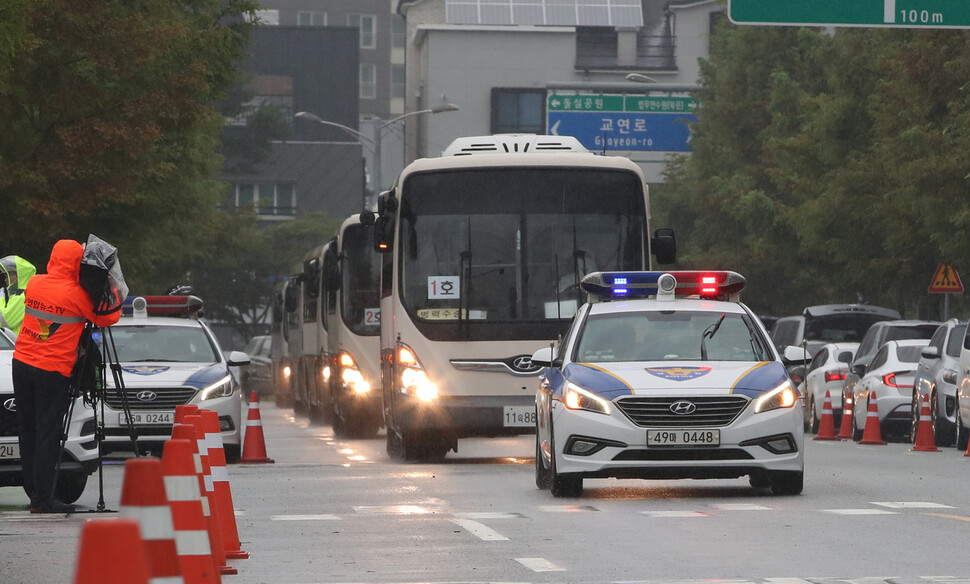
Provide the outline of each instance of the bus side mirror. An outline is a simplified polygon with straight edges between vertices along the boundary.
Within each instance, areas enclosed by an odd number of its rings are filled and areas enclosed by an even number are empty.
[[[382,216],[375,219],[374,230],[374,251],[378,253],[386,253],[391,251],[394,237],[394,229],[393,216]]]
[[[292,282],[288,285],[285,291],[284,303],[285,311],[291,313],[296,311],[299,297],[299,290]]]
[[[676,262],[676,243],[674,230],[669,228],[661,228],[656,230],[651,241],[651,249],[657,260],[660,265],[667,265]]]
[[[339,263],[337,257],[329,251],[324,256],[324,261],[322,275],[324,288],[329,291],[334,291],[340,288],[341,280],[341,275]]]
[[[368,226],[374,225],[376,217],[376,214],[372,211],[366,211],[359,214],[359,221],[361,225]]]

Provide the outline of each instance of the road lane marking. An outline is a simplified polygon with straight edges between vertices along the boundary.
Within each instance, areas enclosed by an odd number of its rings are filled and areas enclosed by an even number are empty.
[[[480,523],[476,521],[468,519],[451,519],[451,522],[463,528],[483,541],[497,541],[510,540],[508,538]]]
[[[335,515],[325,514],[307,514],[305,515],[274,515],[270,517],[271,520],[276,521],[308,521],[331,520],[341,520],[341,518]]]
[[[593,506],[587,505],[544,505],[539,508],[545,512],[578,512],[599,511],[599,509]]]
[[[534,572],[542,572],[565,571],[565,569],[550,562],[542,558],[515,558],[516,561]]]
[[[821,512],[844,515],[882,515],[897,514],[896,512],[877,509],[823,509]]]
[[[772,510],[772,508],[764,505],[744,503],[728,503],[724,504],[712,504],[710,507],[717,510],[730,511],[749,511]]]
[[[353,506],[354,511],[359,514],[401,514],[405,515],[418,514],[427,514],[432,513],[430,509],[416,505],[391,505],[389,506]]]
[[[934,508],[943,509],[953,509],[954,507],[942,504],[927,502],[871,502],[871,504],[896,509]]]
[[[712,517],[712,514],[698,511],[641,511],[639,514],[657,518],[672,518],[695,517]]]
[[[456,513],[453,515],[457,518],[477,520],[498,519],[521,518],[525,518],[524,514],[518,513],[494,512],[468,512],[466,513]]]

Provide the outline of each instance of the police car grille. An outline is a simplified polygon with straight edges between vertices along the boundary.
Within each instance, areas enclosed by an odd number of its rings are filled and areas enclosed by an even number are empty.
[[[719,397],[695,397],[687,398],[665,397],[661,398],[645,397],[628,397],[617,400],[616,404],[636,425],[644,427],[710,427],[727,426],[736,418],[749,402],[747,398],[739,396],[721,396]],[[670,407],[677,402],[690,402],[697,407],[691,414],[675,414]]]
[[[193,387],[169,387],[167,388],[140,388],[134,389],[130,388],[126,390],[128,407],[132,410],[160,410],[173,409],[178,405],[188,404],[198,390]],[[114,409],[123,409],[123,399],[115,389],[108,389],[105,399],[106,404]],[[150,390],[156,394],[155,399],[148,401],[139,400],[136,395]]]

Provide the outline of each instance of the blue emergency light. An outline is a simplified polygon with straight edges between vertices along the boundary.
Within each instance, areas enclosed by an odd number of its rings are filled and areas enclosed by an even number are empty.
[[[739,294],[746,284],[745,278],[736,272],[726,271],[644,271],[642,272],[596,272],[586,275],[580,284],[580,288],[588,294],[590,302],[630,298],[665,297],[699,297],[704,299],[737,301]]]

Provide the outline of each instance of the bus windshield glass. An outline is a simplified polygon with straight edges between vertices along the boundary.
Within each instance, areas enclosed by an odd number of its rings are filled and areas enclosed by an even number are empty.
[[[555,338],[583,301],[578,285],[583,276],[594,271],[644,269],[647,264],[647,230],[644,192],[640,178],[635,172],[617,169],[561,167],[495,168],[430,172],[409,175],[402,187],[400,231],[401,297],[406,310],[425,333],[435,337],[468,338],[468,330],[477,329],[476,338]],[[454,335],[429,332],[436,327],[454,330]]]
[[[347,327],[356,334],[375,336],[380,334],[380,258],[373,250],[373,226],[357,225],[350,225],[344,230],[342,242],[342,274],[341,315]]]

